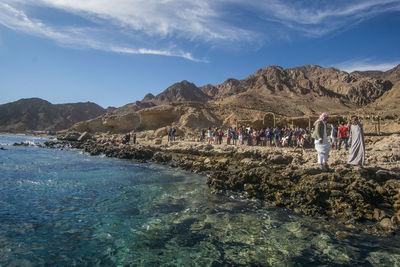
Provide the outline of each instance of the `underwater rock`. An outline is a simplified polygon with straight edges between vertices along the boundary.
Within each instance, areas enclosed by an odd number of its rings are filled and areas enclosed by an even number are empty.
[[[392,230],[394,229],[394,225],[391,220],[392,219],[386,218],[384,218],[384,219],[379,222],[381,223],[379,223],[381,227],[386,229],[388,230]]]

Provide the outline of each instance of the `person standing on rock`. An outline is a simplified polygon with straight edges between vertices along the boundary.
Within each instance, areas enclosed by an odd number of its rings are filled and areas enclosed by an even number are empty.
[[[243,145],[244,143],[244,128],[240,127],[238,131],[238,133],[239,145]]]
[[[221,145],[222,143],[222,139],[224,134],[223,133],[222,129],[219,128],[217,131],[218,140],[218,144]]]
[[[213,131],[213,136],[214,144],[217,145],[218,143],[218,128],[215,128],[214,133]]]
[[[360,165],[360,166],[364,165],[365,159],[365,147],[364,138],[363,127],[362,123],[359,122],[357,116],[352,116],[351,120],[349,141],[350,145],[348,164],[356,165]]]
[[[212,132],[211,127],[209,127],[207,132],[208,144],[211,144],[212,142]]]
[[[348,144],[348,132],[349,130],[347,126],[346,127],[344,122],[341,122],[341,126],[338,128],[339,138],[338,151],[340,151],[342,142],[345,144],[345,149],[347,150],[349,145]]]
[[[226,140],[227,138],[227,145],[230,145],[231,144],[232,132],[231,128],[229,127],[226,134],[227,136]]]
[[[169,128],[167,131],[168,142],[167,140],[168,144],[171,140],[172,142],[171,137],[172,128]]]
[[[129,144],[131,136],[132,135],[128,132],[125,136],[123,140],[122,139],[122,144]]]
[[[171,132],[171,142],[175,142],[175,135],[176,131],[175,127],[172,127]]]
[[[235,145],[237,145],[238,135],[237,128],[234,128],[233,132],[232,130],[232,135],[233,145],[237,146]]]
[[[200,143],[201,141],[202,143],[205,139],[205,136],[206,130],[203,128],[201,131]]]
[[[334,124],[331,124],[331,133],[330,137],[331,141],[331,148],[333,149],[337,149],[337,145],[338,141],[337,138],[338,134],[338,130]]]
[[[312,136],[315,140],[315,149],[317,150],[318,154],[318,162],[321,166],[323,168],[328,169],[328,160],[330,148],[330,146],[328,142],[327,131],[327,125],[326,121],[328,117],[328,113],[322,113],[319,118],[314,124],[314,129],[313,136]]]

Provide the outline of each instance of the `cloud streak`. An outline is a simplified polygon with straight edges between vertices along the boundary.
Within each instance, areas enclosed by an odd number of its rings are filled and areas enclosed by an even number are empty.
[[[197,62],[205,62],[204,60],[198,59],[192,56],[191,53],[178,51],[142,48],[130,48],[128,47],[120,48],[116,46],[111,42],[105,40],[101,37],[98,37],[99,33],[99,29],[80,27],[74,27],[68,26],[55,28],[45,24],[39,20],[29,18],[26,13],[11,6],[5,3],[0,3],[0,24],[13,30],[50,39],[55,41],[63,45],[107,51],[126,54],[155,55],[186,58],[186,59]]]
[[[391,69],[398,65],[399,63],[398,61],[390,62],[378,62],[373,60],[369,58],[365,58],[367,59],[363,59],[351,60],[335,64],[333,65],[336,67],[347,72],[360,71],[375,70],[382,71],[386,71]]]
[[[127,54],[132,54],[153,55],[158,55],[165,56],[180,57],[193,61],[197,62],[201,62],[208,63],[206,62],[208,61],[195,58],[189,53],[185,52],[175,52],[167,50],[155,50],[142,48],[140,49],[134,49],[123,47],[112,47],[111,46],[110,51],[118,53]]]
[[[383,0],[379,1],[371,0],[345,1],[341,0],[333,1],[318,1],[318,6],[315,6],[316,1],[301,1],[297,2],[278,0],[268,0],[261,3],[255,0],[251,0],[250,5],[255,9],[261,9],[262,13],[261,17],[265,20],[274,22],[309,37],[319,37],[338,30],[342,31],[344,28],[348,28],[355,24],[387,12],[396,12],[400,11],[400,0]]]

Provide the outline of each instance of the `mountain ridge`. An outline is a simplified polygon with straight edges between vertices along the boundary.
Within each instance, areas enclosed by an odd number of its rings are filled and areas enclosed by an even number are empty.
[[[300,106],[298,111],[288,113],[292,115],[301,115],[301,113],[313,113],[309,103],[318,102],[320,97],[330,98],[339,103],[339,107],[344,106],[355,109],[372,103],[392,88],[397,76],[400,69],[400,65],[384,73],[380,76],[390,76],[393,80],[374,79],[374,73],[365,72],[361,73],[357,72],[348,73],[332,67],[325,68],[317,65],[306,65],[297,67],[285,69],[279,66],[269,66],[260,69],[242,80],[231,78],[226,79],[223,83],[216,85],[208,84],[199,87],[192,83],[185,80],[175,83],[157,95],[147,94],[142,101],[138,101],[126,105],[122,108],[114,110],[114,114],[136,112],[143,109],[176,102],[216,102],[222,104],[230,104],[248,106],[253,102],[276,113],[285,113],[277,107],[273,107],[276,101],[295,102]],[[298,112],[309,109],[310,112]],[[290,108],[287,102],[283,104]],[[305,105],[301,104],[299,100],[303,101]]]
[[[15,101],[13,108],[5,108],[7,104],[0,105],[0,131],[47,130],[58,130],[70,127],[78,131],[101,132],[125,132],[131,130],[156,130],[172,124],[183,129],[192,130],[200,127],[237,125],[238,121],[262,120],[267,113],[272,113],[281,117],[294,117],[315,116],[322,112],[328,112],[332,114],[350,114],[362,109],[372,114],[379,114],[392,118],[397,118],[400,113],[399,101],[400,75],[400,65],[385,72],[356,72],[348,73],[332,67],[326,68],[316,65],[306,65],[297,67],[285,69],[279,66],[270,66],[260,69],[242,80],[228,78],[223,83],[215,85],[208,84],[199,87],[192,83],[185,80],[175,83],[156,95],[148,94],[140,101],[136,101],[117,108],[109,108],[105,110],[97,105],[100,109],[96,108],[99,112],[94,114],[87,111],[81,105],[79,110],[72,104],[60,104],[54,105],[47,101],[39,99],[31,99],[30,105],[25,104],[17,105]],[[78,114],[88,114],[84,117]],[[48,114],[57,114],[52,117]],[[29,108],[31,105],[37,108]]]
[[[53,104],[46,100],[39,98],[24,98],[16,101],[0,105],[0,131],[7,132],[41,131],[56,131],[70,128],[73,125],[78,122],[88,120],[106,113],[106,110],[97,104],[90,102],[69,103],[61,104]]]
[[[243,123],[253,122],[259,127],[266,122],[271,126],[274,118],[279,118],[283,122],[282,118],[293,117],[303,118],[314,117],[324,112],[335,115],[341,115],[346,117],[350,114],[363,113],[376,114],[394,119],[398,118],[400,107],[393,101],[398,98],[398,85],[394,88],[393,83],[388,80],[376,79],[367,73],[348,73],[335,68],[326,68],[315,65],[308,65],[285,69],[278,66],[270,66],[261,69],[241,80],[230,78],[217,85],[208,84],[199,87],[185,80],[172,85],[157,95],[147,94],[143,100],[128,104],[101,117],[89,121],[76,124],[71,130],[95,132],[108,132],[121,133],[132,130],[149,132],[152,137],[164,136],[167,127],[173,125],[184,132],[193,133],[197,132],[199,128],[218,127],[234,127]],[[397,69],[384,73],[396,78]],[[393,109],[383,112],[385,106],[389,106]]]

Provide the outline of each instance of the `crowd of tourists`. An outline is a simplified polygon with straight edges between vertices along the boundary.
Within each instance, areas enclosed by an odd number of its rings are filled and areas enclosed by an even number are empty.
[[[331,123],[329,127],[327,123],[328,113],[323,113],[315,123],[313,129],[295,127],[277,128],[279,127],[256,129],[250,127],[228,128],[225,132],[220,128],[210,128],[201,130],[200,141],[218,145],[223,144],[224,137],[227,145],[267,146],[301,148],[310,148],[314,146],[318,153],[318,162],[323,169],[328,169],[328,159],[330,149],[342,150],[342,144],[347,151],[350,147],[348,164],[363,165],[365,160],[364,141],[362,126],[355,115],[349,123],[341,122],[339,127]]]
[[[313,145],[313,139],[312,135],[314,129],[309,130],[308,128],[305,129],[297,127],[289,128],[290,127],[282,128],[270,128],[254,129],[250,127],[228,128],[225,132],[220,128],[210,128],[206,129],[202,129],[200,139],[201,142],[206,142],[209,144],[222,144],[224,137],[226,140],[226,144],[231,145],[266,146],[311,148]],[[329,138],[331,147],[340,151],[343,143],[347,151],[348,147],[348,139],[350,123],[346,126],[344,122],[338,128],[333,124],[330,125],[331,129]]]
[[[349,150],[349,155],[348,164],[357,165],[363,165],[365,161],[365,149],[363,129],[362,125],[356,116],[352,117],[349,123],[341,122],[339,128],[333,124],[328,126],[327,122],[328,114],[324,112],[315,122],[312,129],[295,127],[277,128],[279,127],[257,129],[250,127],[228,128],[225,132],[220,128],[210,128],[201,130],[200,141],[210,144],[222,145],[224,136],[227,145],[265,146],[276,147],[309,148],[314,146],[318,153],[318,162],[323,169],[328,169],[328,161],[330,149],[336,149],[340,151],[343,143],[345,150]],[[137,143],[137,136],[135,132],[125,134],[122,140],[121,144],[128,144],[133,138],[133,144]],[[168,142],[174,142],[176,131],[175,127],[167,128]],[[116,140],[112,139],[112,143],[117,142]]]
[[[223,144],[223,137],[225,137],[227,145],[236,145],[259,146],[293,147],[303,147],[301,148],[311,147],[312,143],[310,130],[297,127],[291,128],[267,128],[257,129],[250,127],[228,128],[225,132],[220,128],[213,128],[215,129],[210,128],[202,130],[200,140],[208,143],[209,144]]]

